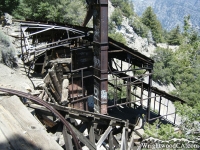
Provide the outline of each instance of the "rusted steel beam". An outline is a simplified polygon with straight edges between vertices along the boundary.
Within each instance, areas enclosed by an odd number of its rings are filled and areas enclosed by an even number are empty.
[[[96,98],[100,101],[100,113],[103,114],[107,114],[107,105],[108,79],[108,31],[108,0],[99,0],[99,3],[94,4],[93,7],[93,17],[94,33],[93,37],[94,57],[94,75],[98,77],[94,79],[94,94]]]

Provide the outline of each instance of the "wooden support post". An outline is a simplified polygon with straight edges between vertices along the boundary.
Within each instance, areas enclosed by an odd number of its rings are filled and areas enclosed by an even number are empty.
[[[54,86],[56,90],[59,95],[60,97],[61,95],[62,87],[61,86],[56,75],[55,71],[51,69],[50,68],[49,73],[50,77]],[[60,100],[59,99],[59,101],[60,101]]]
[[[96,150],[96,148],[95,144],[94,144],[88,139],[84,136],[83,135],[83,134],[76,129],[73,125],[69,123],[70,126],[74,132],[81,142],[85,144],[90,150]]]
[[[61,85],[63,81],[63,71],[62,67],[63,69],[62,64],[60,64],[56,63],[55,66],[55,70],[57,78],[60,84]]]
[[[132,150],[134,145],[134,135],[135,135],[134,131],[132,131],[131,136],[130,142],[128,143],[130,143],[128,147],[128,150]]]
[[[73,148],[72,141],[71,137],[67,132],[66,126],[63,126],[63,135],[65,143],[65,146],[66,150],[72,150]]]
[[[51,100],[55,103],[57,103],[54,98],[48,90],[46,86],[43,86],[43,88]]]
[[[159,110],[158,115],[162,115],[160,113],[161,109],[161,105],[162,97],[160,95],[160,97]]]
[[[54,84],[49,84],[49,87],[54,96],[56,100],[56,101],[60,101],[60,96],[57,92],[53,85]]]
[[[103,135],[102,134],[99,140],[96,145],[97,147],[98,150],[102,144],[107,137],[110,132],[111,132],[112,128],[112,126],[109,126],[106,130]]]
[[[111,131],[109,135],[109,150],[114,150],[113,136],[113,132]]]
[[[155,93],[154,104],[154,113],[155,111],[156,99],[156,95]]]
[[[168,114],[167,116],[168,112],[168,109],[169,101],[168,99],[167,105],[166,118],[167,119]]]
[[[94,128],[94,124],[92,123],[89,128],[89,138],[92,143],[95,144],[95,139]]]
[[[121,141],[121,146],[120,150],[127,150],[127,135],[126,131],[127,133],[126,128],[125,126],[123,129]]]
[[[130,102],[131,102],[131,79],[129,77],[127,80],[127,95],[126,99],[128,99],[125,101]]]

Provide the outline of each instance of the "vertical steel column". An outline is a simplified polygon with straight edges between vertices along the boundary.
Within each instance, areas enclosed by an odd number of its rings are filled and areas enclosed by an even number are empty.
[[[103,114],[107,114],[107,102],[108,82],[108,0],[100,0],[95,4],[93,6],[93,23],[94,33],[93,37],[94,57],[94,77],[95,75],[94,83],[97,83],[97,85],[94,85],[97,89],[99,91],[94,93],[100,103],[100,113]]]
[[[152,76],[153,66],[152,69],[149,69],[149,75],[150,73],[149,77],[148,90],[148,98],[147,111],[147,123],[149,121],[150,117],[150,112],[151,114],[150,110],[151,104],[151,100],[152,86]]]

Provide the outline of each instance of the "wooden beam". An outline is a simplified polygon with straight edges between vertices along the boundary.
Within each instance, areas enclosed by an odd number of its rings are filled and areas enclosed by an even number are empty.
[[[66,126],[63,126],[63,135],[65,143],[65,146],[66,150],[72,150],[73,148],[72,141],[71,137],[67,132]]]
[[[60,150],[62,149],[55,140],[53,140],[47,132],[43,125],[34,118],[34,117],[28,110],[17,96],[12,96],[12,97],[0,100],[0,129],[3,133],[3,134],[9,142],[8,144],[10,144],[16,149],[21,149],[23,150],[28,149],[32,150],[33,149],[53,149]],[[0,134],[0,138],[1,140],[1,136]]]
[[[96,150],[96,148],[95,144],[92,143],[89,139],[84,136],[83,135],[83,134],[76,129],[70,122],[69,124],[70,126],[74,132],[81,142],[87,146],[90,150]]]
[[[114,146],[113,137],[113,132],[111,131],[109,135],[109,150],[114,150]]]
[[[99,147],[100,149],[100,147],[104,141],[107,137],[110,132],[111,132],[112,128],[112,126],[109,126],[106,130],[103,135],[102,134],[99,140],[96,145],[98,150]]]
[[[92,143],[95,144],[95,140],[94,127],[94,123],[91,123],[90,127],[89,128],[89,138]]]
[[[127,150],[127,134],[126,127],[124,127],[123,130],[121,140],[121,146],[120,150]]]

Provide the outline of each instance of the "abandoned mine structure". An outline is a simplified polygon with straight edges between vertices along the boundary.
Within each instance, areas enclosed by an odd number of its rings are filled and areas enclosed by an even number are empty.
[[[127,150],[134,149],[142,139],[143,127],[143,122],[151,122],[160,119],[177,127],[176,118],[176,110],[167,110],[171,103],[177,101],[184,103],[184,101],[152,86],[152,78],[154,61],[135,50],[128,47],[108,37],[108,0],[89,1],[86,0],[89,7],[84,21],[82,26],[78,26],[52,22],[42,22],[35,20],[20,21],[21,43],[21,58],[24,62],[27,74],[31,78],[35,73],[40,76],[44,83],[34,87],[42,91],[37,95],[32,95],[18,91],[8,89],[0,88],[0,91],[11,93],[35,102],[28,105],[30,107],[41,113],[48,113],[52,112],[63,124],[63,128],[62,133],[64,137],[65,145],[65,149],[83,149],[84,146],[91,150],[100,149],[100,147],[112,150],[116,149]],[[56,121],[48,119],[48,123],[44,124],[49,128],[54,128],[50,125]],[[86,27],[87,24],[93,16],[93,28]],[[87,135],[82,134],[87,131]]]

